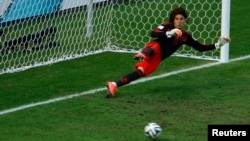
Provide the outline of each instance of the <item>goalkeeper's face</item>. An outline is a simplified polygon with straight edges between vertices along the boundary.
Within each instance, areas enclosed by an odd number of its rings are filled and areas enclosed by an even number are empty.
[[[186,22],[186,18],[182,15],[181,14],[177,14],[174,19],[174,26],[177,28],[182,29],[184,26]]]

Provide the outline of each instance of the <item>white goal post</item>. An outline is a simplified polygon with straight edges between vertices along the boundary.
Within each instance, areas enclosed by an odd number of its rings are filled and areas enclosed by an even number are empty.
[[[222,14],[221,23],[221,34],[222,36],[226,36],[230,35],[230,15],[231,9],[230,11],[231,5],[231,0],[222,0],[222,7],[221,16]],[[221,48],[220,55],[220,62],[226,63],[229,62],[229,44],[225,44],[223,48]]]
[[[110,51],[117,52],[135,53],[151,40],[150,33],[152,29],[168,19],[169,12],[174,8],[181,6],[189,12],[188,23],[185,29],[191,32],[195,38],[201,42],[208,43],[215,43],[220,35],[229,35],[230,21],[230,0],[151,0],[62,0],[56,0],[52,1],[44,0],[7,0],[1,2],[2,6],[0,10],[0,74],[9,73],[20,71],[35,67],[51,64],[58,62],[101,53]],[[215,50],[202,53],[198,52],[187,46],[181,47],[174,55],[183,57],[187,57],[225,62],[229,62],[229,44],[219,50]]]

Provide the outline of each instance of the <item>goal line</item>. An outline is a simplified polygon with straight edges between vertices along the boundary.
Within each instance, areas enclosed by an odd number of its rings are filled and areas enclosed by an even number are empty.
[[[66,96],[56,98],[34,103],[24,105],[0,111],[0,115],[4,115],[15,112],[31,108],[43,105],[45,105],[61,101],[67,100],[78,97],[86,95],[93,94],[107,90],[106,89],[106,87],[100,87],[102,88],[91,89],[93,90],[86,91],[79,93],[73,94]],[[143,78],[133,82],[127,86],[145,82],[157,79],[159,79],[186,72],[193,71],[205,68],[214,66],[222,64],[219,62],[214,62],[212,63],[206,64],[189,68],[184,69],[170,72],[169,73],[165,73],[160,75]],[[245,55],[247,56],[244,56],[230,60],[230,62],[240,61],[250,59],[250,55]]]

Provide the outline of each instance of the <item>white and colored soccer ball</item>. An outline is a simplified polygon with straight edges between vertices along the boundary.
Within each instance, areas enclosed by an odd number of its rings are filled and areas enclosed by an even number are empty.
[[[154,139],[159,137],[162,132],[162,128],[156,123],[149,123],[145,126],[144,131],[145,135],[149,138]]]

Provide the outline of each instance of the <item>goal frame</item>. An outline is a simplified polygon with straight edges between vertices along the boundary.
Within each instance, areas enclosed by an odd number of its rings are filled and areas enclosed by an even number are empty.
[[[0,29],[4,28],[4,26],[13,25],[15,26],[6,29],[8,38],[12,38],[13,35],[17,37],[22,33],[29,34],[33,32],[40,32],[48,26],[53,26],[52,24],[59,26],[59,30],[64,34],[63,39],[60,40],[61,34],[57,40],[62,46],[59,48],[48,49],[35,52],[31,52],[27,51],[22,54],[25,56],[18,56],[23,53],[21,51],[14,54],[9,54],[0,56],[0,75],[6,73],[10,73],[27,70],[28,69],[53,64],[59,62],[107,52],[117,52],[134,53],[138,52],[138,48],[142,48],[142,42],[147,42],[143,39],[149,40],[145,32],[139,34],[143,36],[139,40],[141,41],[140,45],[136,44],[134,49],[127,48],[123,46],[124,43],[117,45],[113,41],[110,31],[112,27],[108,22],[112,17],[113,9],[114,5],[121,5],[126,2],[135,1],[131,0],[85,0],[87,1],[76,0],[75,4],[81,2],[81,6],[67,8],[49,13],[44,13],[41,15],[36,15],[42,11],[38,11],[31,17],[25,17],[21,19],[16,19],[12,21],[2,22],[3,18],[11,10],[11,6],[4,8],[8,11],[1,12]],[[231,0],[222,0],[219,2],[221,6],[215,6],[222,14],[217,13],[214,15],[221,15],[214,19],[218,24],[216,24],[216,36],[220,33],[220,36],[226,36],[230,34],[230,8]],[[229,44],[225,44],[217,53],[219,53],[219,58],[211,59],[193,56],[188,54],[172,54],[175,56],[187,57],[192,58],[212,60],[224,63],[229,62]],[[71,21],[67,14],[71,14],[75,12],[78,13],[82,12],[79,16],[83,16],[77,22],[77,26],[80,25],[79,29],[74,29],[75,33],[72,35],[76,37],[69,37],[73,34],[69,26]],[[27,29],[21,31],[16,34],[15,29],[22,27],[26,20],[27,22]],[[36,26],[32,27],[33,25],[29,27],[32,20],[36,22],[37,21],[44,22],[46,26],[40,23],[40,27]],[[48,8],[47,11],[58,9],[55,1],[53,7],[55,8]],[[106,7],[109,11],[106,13],[101,13]],[[67,16],[64,21],[59,17],[65,15]],[[106,21],[104,23],[100,23],[99,18]],[[64,47],[72,44],[73,47],[65,48]],[[47,1],[39,1],[44,5]],[[209,40],[216,37],[208,36]],[[53,21],[55,16],[59,21]],[[124,34],[121,30],[118,36]],[[159,24],[160,19],[154,20]],[[95,41],[95,37],[102,38]],[[20,11],[21,15],[26,11]],[[82,43],[82,40],[86,40],[86,43]],[[69,23],[64,25],[63,22],[68,22]],[[170,10],[168,7],[163,10]],[[148,27],[145,31],[151,30]],[[137,2],[143,2],[145,1],[139,0]],[[180,0],[183,4],[185,0]],[[101,16],[96,18],[97,14]],[[130,28],[128,25],[124,28]],[[69,2],[71,0],[63,0]],[[195,32],[199,34],[199,30]],[[10,35],[9,32],[14,31]],[[121,39],[117,39],[118,43]],[[70,44],[68,40],[73,42]],[[55,53],[53,54],[45,54],[47,53]],[[130,46],[134,45],[132,42]],[[25,14],[29,16],[29,13]],[[48,23],[46,20],[48,17]],[[146,24],[152,24],[151,22]],[[218,27],[219,23],[221,27]],[[104,28],[104,30],[98,30]],[[121,10],[120,12],[125,12]],[[16,14],[12,14],[12,16]],[[76,40],[76,42],[72,41]],[[129,40],[125,42],[131,41]]]
[[[230,34],[230,14],[231,0],[222,0],[222,9],[221,16],[222,14],[221,23],[221,36],[229,36]],[[220,50],[220,62],[225,63],[229,62],[229,44],[225,44]]]

